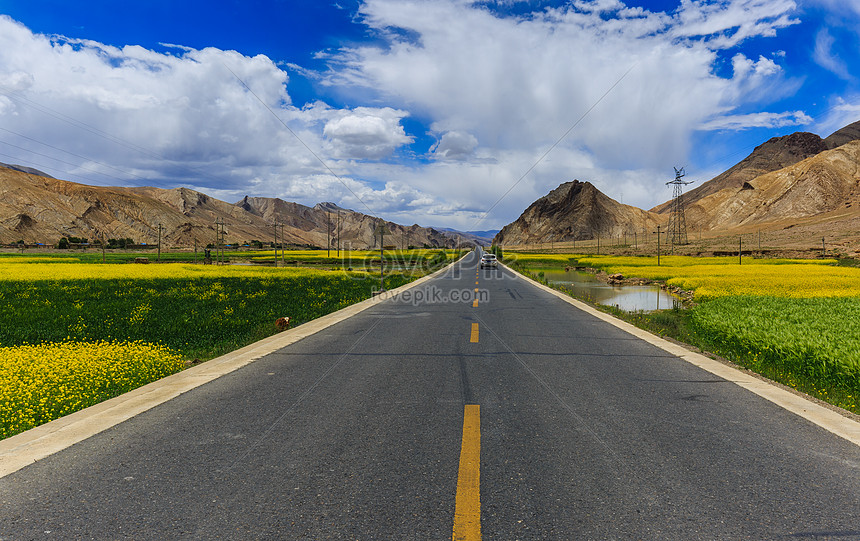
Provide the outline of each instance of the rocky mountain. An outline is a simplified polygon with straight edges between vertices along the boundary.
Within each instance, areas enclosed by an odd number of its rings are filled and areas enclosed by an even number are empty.
[[[598,236],[607,237],[617,237],[623,234],[646,229],[655,228],[660,217],[656,214],[618,202],[602,193],[590,183],[575,180],[562,184],[530,205],[517,220],[501,229],[492,241],[496,244],[511,246],[554,241],[559,242],[592,239]]]
[[[860,218],[860,122],[854,122],[823,139],[816,134],[801,132],[771,139],[755,148],[751,154],[725,172],[685,193],[683,197],[688,228],[699,231],[726,231],[750,226],[786,229],[802,224],[820,233],[827,223],[838,229],[855,228]],[[668,223],[672,200],[646,211],[620,204],[601,193],[589,184],[575,181],[562,185],[534,203],[515,221],[501,230],[493,242],[511,245],[594,238],[597,234],[612,235]]]
[[[781,169],[826,150],[828,146],[822,138],[815,134],[806,132],[798,132],[780,137],[775,137],[756,147],[751,154],[729,169],[716,177],[684,193],[683,200],[688,206],[701,199],[724,189],[740,189],[744,184],[760,175]],[[671,200],[650,210],[661,214],[671,212]]]
[[[824,139],[815,134],[806,132],[796,132],[785,136],[772,138],[754,149],[752,153],[730,169],[684,194],[683,200],[688,208],[693,208],[692,215],[687,216],[688,220],[699,221],[708,221],[707,217],[696,212],[706,207],[693,205],[698,201],[724,189],[738,190],[751,180],[761,175],[782,169],[825,151],[833,149],[853,140],[860,139],[860,120],[839,130]],[[650,211],[664,214],[671,212],[671,200],[655,207]]]
[[[860,120],[847,126],[835,132],[826,138],[824,141],[829,149],[833,149],[855,140],[860,140]]]
[[[467,231],[462,231],[451,228],[436,228],[450,235],[459,238],[462,244],[478,245],[483,246],[490,246],[493,238],[500,230]]]
[[[380,224],[377,218],[351,210],[342,208],[333,203],[328,202],[317,204],[313,208],[275,198],[255,197],[246,196],[235,205],[271,223],[282,223],[307,244],[325,247],[331,230],[332,247],[336,246],[338,235],[341,241],[341,247],[379,247],[379,235],[375,232]],[[384,222],[386,231],[383,237],[385,245],[400,248],[414,246],[455,247],[458,241],[454,236],[438,230],[417,225],[405,226],[388,221]]]
[[[341,245],[362,248],[379,246],[374,233],[378,219],[356,212],[338,208],[330,203],[309,207],[276,199],[247,197],[235,205],[187,188],[163,189],[151,187],[126,188],[120,187],[96,187],[56,179],[25,167],[0,167],[0,243],[10,243],[23,240],[27,243],[55,244],[62,237],[81,237],[91,239],[130,238],[139,243],[156,244],[161,226],[162,243],[171,246],[205,245],[216,242],[216,221],[226,223],[226,242],[274,241],[274,220],[285,225],[278,232],[279,241],[291,244],[324,247],[327,241],[327,215],[332,215],[332,231],[336,228],[337,212],[341,214]],[[456,240],[434,229],[384,222],[391,235],[385,242],[399,247],[404,243],[422,246],[454,246]]]
[[[0,162],[0,167],[6,168],[30,174],[43,177],[50,178],[55,178],[37,169],[29,167],[17,165],[7,164]]]
[[[688,204],[686,214],[688,223],[703,229],[726,229],[751,224],[759,224],[804,218],[840,211],[844,213],[860,213],[860,140],[854,140],[830,150],[826,150],[793,165],[768,173],[760,175],[737,188],[725,188]]]

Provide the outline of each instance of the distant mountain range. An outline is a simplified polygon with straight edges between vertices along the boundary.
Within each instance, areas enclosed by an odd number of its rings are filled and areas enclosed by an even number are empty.
[[[279,199],[247,196],[236,203],[229,203],[190,189],[95,187],[56,179],[40,171],[24,166],[0,164],[0,243],[56,244],[61,237],[79,237],[91,239],[130,238],[139,243],[156,243],[161,225],[163,245],[178,246],[205,245],[216,241],[216,222],[225,222],[227,243],[274,242],[276,222],[279,242],[298,246],[370,248],[379,247],[378,219],[328,202],[311,207]],[[700,231],[729,231],[747,227],[788,229],[801,224],[813,224],[817,231],[860,230],[860,121],[823,138],[803,131],[767,140],[732,168],[683,194],[688,229]],[[507,246],[592,239],[648,231],[669,222],[671,201],[646,210],[619,203],[598,190],[590,183],[576,180],[564,183],[530,205],[517,220],[498,231],[461,231],[384,222],[386,246],[458,246],[498,244]]]
[[[751,226],[788,229],[801,221],[814,223],[819,231],[823,223],[838,230],[856,228],[860,219],[860,121],[841,129],[824,139],[812,133],[800,132],[773,138],[755,148],[751,154],[723,173],[687,192],[682,196],[688,228],[700,231],[728,231]],[[575,180],[563,184],[529,206],[517,220],[503,228],[494,238],[495,243],[510,246],[529,244],[590,239],[600,236],[617,236],[667,225],[672,208],[672,201],[668,201],[647,211],[619,203],[600,192],[590,183]]]
[[[55,244],[64,236],[90,239],[129,238],[138,243],[156,244],[161,225],[163,245],[172,246],[204,245],[216,242],[216,221],[225,223],[227,243],[242,243],[254,240],[269,243],[275,240],[275,222],[282,224],[277,228],[278,242],[302,246],[326,247],[331,241],[331,247],[374,248],[379,246],[379,219],[328,203],[309,207],[275,198],[247,197],[234,204],[226,202],[187,188],[165,189],[150,187],[131,188],[90,186],[56,179],[30,167],[0,165],[0,243],[12,243],[22,240],[29,244]],[[408,246],[454,247],[458,241],[455,235],[419,225],[406,226],[385,221],[384,245],[400,248]],[[462,246],[472,244],[461,239]]]
[[[464,240],[473,244],[484,246],[489,246],[491,243],[493,238],[500,230],[463,231],[450,228],[436,228],[442,231],[457,236]]]

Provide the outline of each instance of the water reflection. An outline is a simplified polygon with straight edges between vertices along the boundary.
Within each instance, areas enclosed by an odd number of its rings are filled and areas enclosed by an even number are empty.
[[[619,285],[610,285],[602,282],[590,274],[573,270],[568,271],[556,268],[534,268],[529,270],[536,274],[540,272],[544,272],[544,278],[554,285],[561,285],[572,291],[575,296],[590,299],[600,304],[611,306],[617,305],[621,309],[629,311],[649,311],[672,308],[678,305],[680,301],[657,286]]]

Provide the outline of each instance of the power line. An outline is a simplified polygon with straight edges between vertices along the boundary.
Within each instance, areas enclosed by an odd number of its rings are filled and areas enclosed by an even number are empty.
[[[21,150],[65,164],[74,167],[82,169],[116,180],[122,180],[93,169],[89,168],[84,165],[68,162],[55,157],[18,146],[1,140],[0,143]],[[2,155],[18,160],[19,157],[6,154]],[[46,167],[39,164],[35,163],[33,164],[42,167]],[[73,174],[67,172],[65,174]]]
[[[533,170],[543,161],[550,152],[556,148],[579,123],[620,83],[638,64],[638,61],[628,69],[609,89],[571,125],[563,135],[550,146],[526,172],[521,175],[517,181],[513,183],[507,191],[493,203],[485,213],[473,224],[472,229],[475,229],[480,222],[484,220],[489,213]]]
[[[281,125],[282,125],[318,160],[323,167],[343,185],[368,211],[372,217],[377,217],[371,208],[347,185],[345,181],[330,168],[327,163],[298,136],[252,89],[234,72],[225,64],[222,65],[243,85],[246,90],[258,100]]]
[[[196,174],[215,179],[227,181],[227,179],[203,170],[166,157],[156,152],[104,131],[84,122],[69,116],[23,96],[16,92],[5,89],[0,84],[0,93],[8,97],[32,108],[41,113],[107,140],[115,144],[140,153],[157,160],[175,165],[179,169],[189,173]],[[151,180],[126,171],[121,171],[147,182]],[[77,156],[92,162],[99,163],[89,158]],[[51,146],[36,140],[35,142],[47,146]],[[55,149],[64,152],[68,152],[61,149]]]
[[[123,174],[128,174],[142,180],[148,180],[128,171],[125,171],[104,163],[70,151],[65,150],[50,144],[42,142],[28,136],[0,127],[0,131],[6,132],[21,138],[35,143],[70,155],[108,168]]]

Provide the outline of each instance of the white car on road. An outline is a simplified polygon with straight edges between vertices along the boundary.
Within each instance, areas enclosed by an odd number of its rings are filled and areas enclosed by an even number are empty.
[[[496,268],[498,263],[495,255],[490,253],[484,253],[481,258],[480,264],[480,268],[491,267]]]

